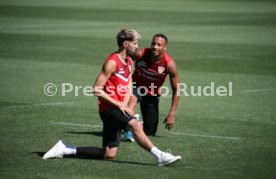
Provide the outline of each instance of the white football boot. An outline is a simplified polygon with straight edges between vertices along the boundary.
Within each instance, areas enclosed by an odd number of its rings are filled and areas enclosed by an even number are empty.
[[[172,164],[182,159],[182,157],[180,156],[175,156],[168,152],[162,152],[160,157],[157,161],[157,165],[160,166],[164,166]]]
[[[43,159],[46,159],[44,160],[51,158],[63,158],[65,149],[66,148],[62,141],[63,140],[59,140],[48,152],[44,154]]]

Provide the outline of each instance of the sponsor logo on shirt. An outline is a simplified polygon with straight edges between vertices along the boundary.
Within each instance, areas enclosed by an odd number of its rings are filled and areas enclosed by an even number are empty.
[[[117,86],[117,90],[121,92],[127,92],[128,90],[128,86],[126,85],[121,85],[121,84]]]

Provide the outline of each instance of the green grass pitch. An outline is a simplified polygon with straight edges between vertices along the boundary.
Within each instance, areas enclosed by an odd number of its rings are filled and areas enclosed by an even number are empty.
[[[184,0],[141,0],[137,1],[127,0],[46,0],[10,0],[0,2],[0,173],[0,178],[158,178],[276,178],[276,172],[276,37],[276,2],[272,0],[196,0],[192,1]],[[182,155],[183,160],[170,167],[156,167],[152,156],[138,147],[137,143],[122,143],[115,161],[86,160],[73,158],[42,160],[40,156],[60,139],[64,139],[67,144],[83,146],[92,145],[101,146],[101,122],[97,112],[97,97],[85,96],[80,88],[78,97],[73,93],[62,96],[61,91],[62,83],[71,83],[77,86],[89,86],[93,83],[104,59],[116,48],[115,36],[119,30],[126,27],[137,29],[142,35],[140,46],[149,46],[152,35],[160,32],[166,34],[169,39],[168,51],[177,63],[181,80],[189,86],[207,86],[213,81],[217,87],[232,82],[234,95],[224,97],[182,96],[175,122],[175,128],[171,131],[166,131],[162,122],[169,109],[170,97],[162,97],[160,103],[160,122],[157,137],[150,138],[162,150],[169,148],[176,154]],[[56,83],[59,92],[51,97],[44,94],[44,86],[48,83]]]

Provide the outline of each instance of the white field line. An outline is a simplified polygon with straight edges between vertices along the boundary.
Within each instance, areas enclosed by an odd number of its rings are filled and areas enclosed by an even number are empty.
[[[84,127],[95,128],[102,128],[102,125],[96,125],[82,124],[73,123],[61,122],[49,122],[52,124],[57,125],[72,126]]]
[[[262,89],[251,89],[243,90],[243,92],[251,93],[262,92],[271,91],[275,91],[276,89],[276,88],[266,88]]]
[[[66,105],[75,104],[72,102],[57,102],[55,103],[46,103],[32,104],[20,105],[6,106],[9,107],[17,107],[15,108],[20,107],[18,108],[23,107],[29,107],[44,106],[59,106]]]
[[[187,136],[195,137],[210,138],[219,139],[234,140],[239,140],[242,138],[238,137],[232,137],[224,136],[210,135],[196,134],[188,133],[174,132],[170,134],[176,135],[180,135]]]

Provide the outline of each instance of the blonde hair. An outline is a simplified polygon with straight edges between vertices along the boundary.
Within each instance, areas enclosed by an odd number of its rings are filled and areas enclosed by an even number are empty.
[[[131,41],[138,40],[141,36],[136,30],[132,29],[122,29],[117,35],[117,42],[118,46],[121,46],[122,45],[124,41]]]

